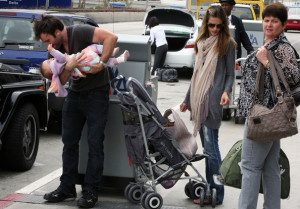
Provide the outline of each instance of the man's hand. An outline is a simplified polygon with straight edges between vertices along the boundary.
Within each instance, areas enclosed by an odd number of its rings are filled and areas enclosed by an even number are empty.
[[[230,101],[229,97],[227,92],[224,92],[222,95],[220,103],[220,105],[224,106],[228,104]]]
[[[77,55],[75,55],[70,58],[69,57],[66,53],[65,55],[67,62],[65,66],[65,70],[69,71],[70,72],[76,67],[80,69],[80,62],[84,60],[86,57],[86,55],[81,53],[76,56]]]

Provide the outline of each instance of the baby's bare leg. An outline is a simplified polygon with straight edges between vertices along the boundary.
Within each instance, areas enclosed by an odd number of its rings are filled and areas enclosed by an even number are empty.
[[[125,50],[124,53],[117,58],[114,60],[116,60],[116,64],[115,65],[117,65],[117,64],[127,62],[127,60],[130,56],[130,54],[128,50]]]

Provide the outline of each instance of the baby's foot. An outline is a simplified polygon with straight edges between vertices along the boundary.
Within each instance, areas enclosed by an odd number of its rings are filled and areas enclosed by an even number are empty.
[[[118,57],[117,60],[118,63],[127,62],[128,57],[130,57],[130,54],[128,50],[125,50],[123,54]]]
[[[119,51],[119,47],[115,47],[117,48],[114,48],[112,55],[113,57],[116,56],[116,55]]]
[[[55,80],[54,78],[51,82],[51,84],[48,90],[48,93],[58,93],[58,85],[56,81]]]

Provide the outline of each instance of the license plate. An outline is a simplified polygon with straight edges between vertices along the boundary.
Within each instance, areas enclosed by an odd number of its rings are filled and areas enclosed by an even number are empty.
[[[299,22],[296,20],[294,20],[293,23],[297,24]]]

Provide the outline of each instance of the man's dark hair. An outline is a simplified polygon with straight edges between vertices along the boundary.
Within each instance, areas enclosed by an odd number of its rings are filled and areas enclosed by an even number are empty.
[[[159,21],[157,17],[154,16],[150,18],[149,23],[149,28],[151,28],[155,26],[159,25]]]
[[[55,30],[59,29],[61,32],[64,28],[64,26],[60,19],[52,15],[41,15],[39,18],[34,21],[34,25],[33,27],[35,35],[35,40],[40,40],[40,36],[42,33],[46,33],[54,36],[55,38]]]
[[[235,0],[219,0],[220,3],[223,4],[221,3],[226,2],[234,6],[236,4]]]
[[[282,25],[286,23],[287,21],[288,15],[286,7],[282,4],[278,2],[276,3],[269,4],[267,7],[266,6],[262,13],[262,18],[264,19],[265,17],[272,16],[279,19],[281,21]]]

